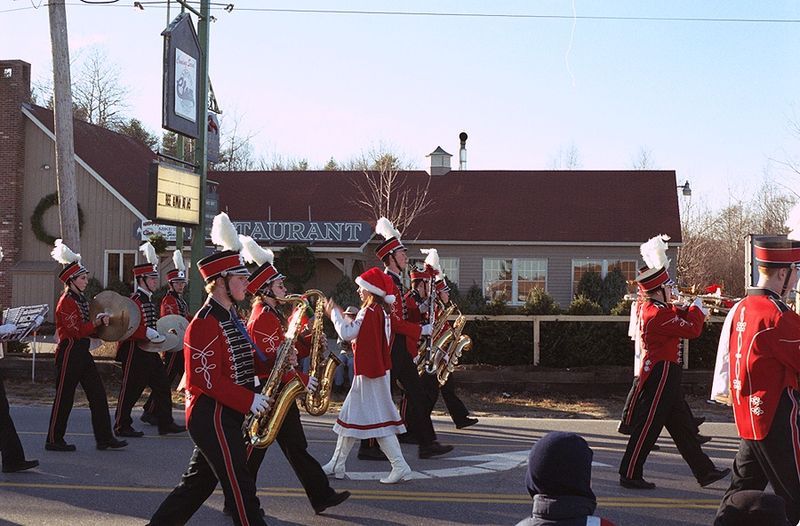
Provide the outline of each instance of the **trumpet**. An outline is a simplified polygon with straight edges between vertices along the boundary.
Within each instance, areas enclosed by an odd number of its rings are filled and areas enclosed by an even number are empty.
[[[709,310],[710,314],[727,315],[733,306],[741,298],[736,298],[714,294],[697,294],[693,295],[684,293],[683,291],[679,291],[678,295],[671,303],[679,307],[688,308],[696,299],[700,299],[704,307]]]

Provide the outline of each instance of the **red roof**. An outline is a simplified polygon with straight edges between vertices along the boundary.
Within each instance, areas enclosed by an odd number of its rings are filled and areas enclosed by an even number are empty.
[[[432,211],[419,219],[403,235],[404,239],[526,242],[643,242],[657,234],[669,234],[673,242],[681,242],[676,175],[673,171],[454,171],[431,178],[430,190],[434,204]],[[220,210],[228,210],[230,217],[240,220],[284,220],[307,221],[310,213],[312,220],[374,221],[374,217],[353,203],[355,195],[352,182],[361,180],[364,176],[361,172],[324,171],[288,171],[284,172],[210,172],[209,178],[219,182]],[[425,171],[410,171],[401,173],[411,184],[424,185],[429,176]]]
[[[465,241],[642,243],[656,234],[668,234],[674,242],[681,242],[676,176],[674,171],[454,171],[430,178],[431,211],[418,219],[403,235],[404,239]],[[355,204],[354,182],[363,182],[364,174],[358,171],[263,171],[259,172],[209,172],[209,179],[219,182],[220,210],[227,210],[233,220],[308,221],[310,216],[312,221],[374,221],[374,216]],[[75,119],[75,152],[145,216],[147,212],[147,167],[157,156],[143,144],[127,136]],[[430,176],[425,171],[406,171],[399,175],[408,185],[424,187]],[[36,106],[29,106],[34,116],[52,131],[52,111]]]
[[[144,215],[147,215],[148,198],[147,191],[149,166],[157,155],[142,143],[125,135],[73,118],[75,153]],[[49,130],[53,131],[53,110],[33,105],[26,106],[36,118],[44,124]]]

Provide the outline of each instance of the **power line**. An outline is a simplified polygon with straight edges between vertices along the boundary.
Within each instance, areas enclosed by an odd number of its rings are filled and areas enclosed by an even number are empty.
[[[513,19],[611,21],[719,23],[776,24],[793,24],[800,23],[800,19],[756,18],[685,17],[660,17],[597,15],[554,15],[523,13],[444,12],[436,11],[407,11],[328,9],[269,8],[247,7],[237,7],[231,3],[211,2],[211,9],[217,11],[238,12],[236,11],[268,13],[338,15],[427,17],[480,18]],[[93,2],[66,2],[66,5],[102,7],[133,8],[133,4],[107,3],[99,3]],[[138,3],[149,9],[166,9],[166,1],[142,1]],[[30,6],[0,10],[0,14],[4,13],[34,9]]]

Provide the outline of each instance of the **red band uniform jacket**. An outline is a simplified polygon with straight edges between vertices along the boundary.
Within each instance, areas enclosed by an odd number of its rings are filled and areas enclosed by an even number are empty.
[[[692,305],[687,310],[652,299],[641,303],[639,318],[639,334],[641,339],[642,357],[641,368],[639,372],[639,386],[643,386],[653,368],[658,362],[665,361],[676,363],[681,363],[680,339],[692,339],[697,337],[702,333],[705,316],[699,307]]]
[[[79,344],[89,347],[89,338],[95,333],[96,329],[93,323],[89,318],[89,306],[87,300],[82,296],[68,289],[60,298],[56,308],[56,333],[58,341],[56,349],[56,354],[67,348]]]
[[[199,396],[205,395],[238,412],[244,414],[249,412],[254,396],[256,374],[262,374],[254,360],[253,350],[245,335],[241,333],[232,319],[232,314],[211,297],[190,323],[184,338],[186,383],[186,419],[189,423],[194,404]]]
[[[394,343],[394,338],[398,334],[405,338],[406,342],[406,350],[413,359],[417,356],[418,344],[421,334],[421,324],[408,320],[408,313],[404,314],[406,304],[397,283],[398,277],[387,270],[387,272],[392,278],[393,289],[387,292],[395,297],[396,301],[392,304],[391,319],[392,340],[390,343],[390,349]]]
[[[152,296],[148,294],[141,289],[137,289],[130,297],[139,309],[141,317],[139,325],[130,338],[119,343],[117,347],[117,361],[126,361],[128,352],[134,352],[137,347],[137,342],[142,342],[147,340],[146,332],[147,328],[156,329],[156,324],[157,318],[155,308],[152,302]],[[139,352],[147,352],[145,351],[139,350]]]
[[[785,304],[776,293],[766,289],[749,289],[746,297],[734,308],[729,345],[731,396],[737,430],[742,439],[763,440],[769,432],[782,394],[788,389],[798,389],[798,374],[800,370],[800,317]]]
[[[259,376],[263,378],[268,377],[276,361],[277,351],[285,339],[285,330],[282,320],[277,311],[265,303],[259,302],[254,304],[247,325],[247,330],[252,340],[267,357],[267,364],[264,374]],[[310,337],[301,333],[295,340],[298,360],[301,360],[309,355],[310,349]],[[285,373],[282,379],[282,383],[287,383],[295,377],[299,377],[305,386],[308,382],[308,375],[296,370]],[[307,326],[309,320],[304,314],[300,324],[301,329]]]

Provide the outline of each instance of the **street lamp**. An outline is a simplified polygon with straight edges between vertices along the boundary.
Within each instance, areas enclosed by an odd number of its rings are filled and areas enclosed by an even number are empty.
[[[685,197],[691,197],[692,192],[690,186],[688,179],[683,185],[678,185],[677,188],[682,190],[682,195]]]

